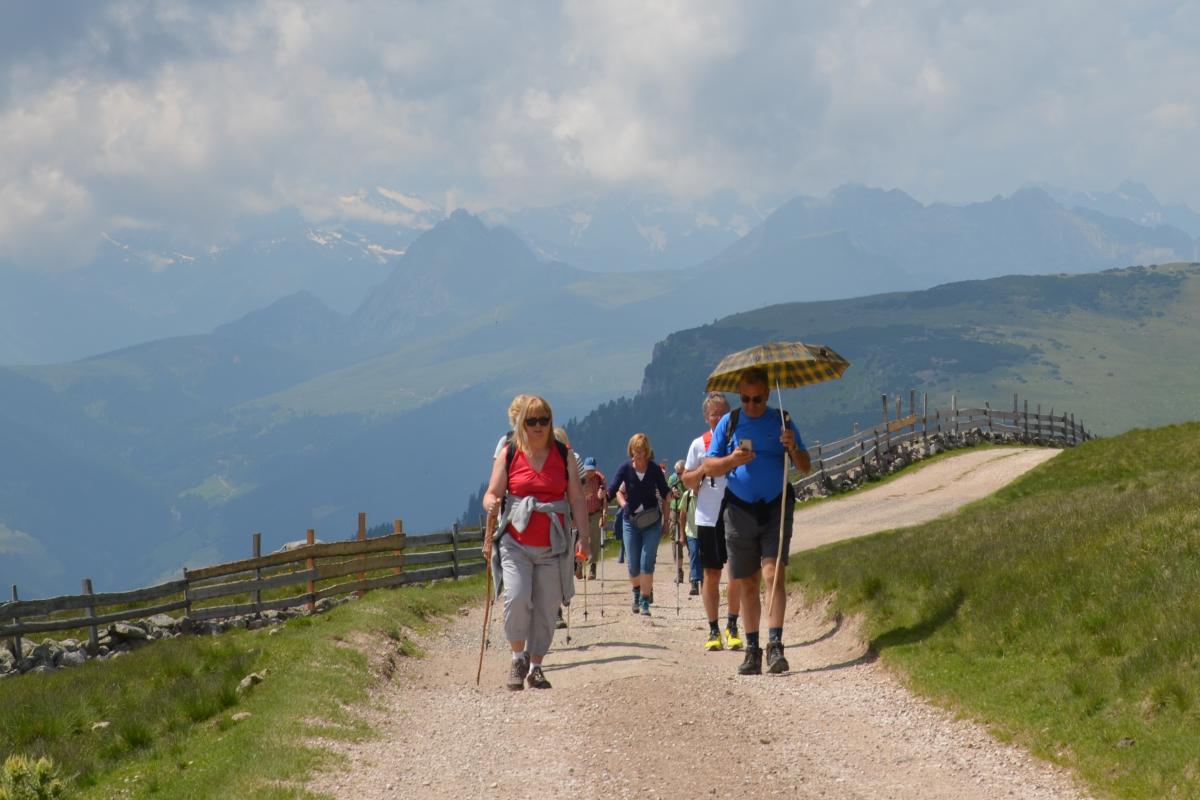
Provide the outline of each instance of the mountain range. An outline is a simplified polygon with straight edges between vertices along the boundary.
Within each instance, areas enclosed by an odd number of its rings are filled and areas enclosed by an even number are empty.
[[[943,311],[927,299],[962,289],[918,290],[944,282],[966,287],[1004,273],[1087,272],[1154,256],[1157,263],[1190,258],[1195,242],[1170,226],[1149,227],[1094,212],[1067,211],[1036,188],[971,206],[922,205],[900,192],[846,186],[821,199],[799,198],[786,204],[720,251],[691,267],[603,273],[545,257],[520,234],[460,210],[415,234],[393,231],[381,276],[353,303],[329,301],[331,294],[284,282],[279,297],[202,333],[165,337],[66,363],[0,368],[0,578],[35,594],[73,590],[80,577],[92,577],[99,590],[125,588],[167,576],[180,567],[244,555],[251,532],[262,531],[267,546],[298,538],[308,526],[329,537],[351,532],[356,511],[366,511],[373,522],[402,517],[413,532],[449,524],[484,474],[511,395],[535,389],[550,398],[560,421],[576,416],[578,443],[611,460],[611,442],[666,414],[662,445],[672,449],[694,426],[695,382],[716,350],[771,333],[845,339],[863,381],[849,380],[830,390],[834,409],[814,422],[820,436],[839,434],[886,389],[922,385],[930,363],[962,365],[947,372],[992,375],[1031,348],[943,328]],[[741,323],[737,313],[771,315],[764,303],[805,302],[794,324]],[[716,319],[742,333],[688,349],[697,325]],[[898,351],[929,328],[935,361]],[[385,241],[383,222],[379,231],[353,245],[344,231],[336,247],[375,253],[365,242]],[[1,295],[9,305],[47,313],[41,297]],[[1027,278],[1029,302],[1056,285],[1057,278]],[[880,295],[897,299],[885,326],[874,325]],[[955,307],[965,331],[981,296]],[[338,269],[356,269],[367,261],[338,257]],[[1007,312],[1017,325],[1028,310],[1013,302]],[[840,307],[838,297],[871,297]],[[91,338],[100,345],[109,333],[97,328]],[[216,272],[235,275],[231,261]],[[207,291],[198,277],[194,297]]]

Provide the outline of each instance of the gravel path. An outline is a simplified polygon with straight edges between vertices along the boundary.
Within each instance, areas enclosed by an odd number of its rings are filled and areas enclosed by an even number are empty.
[[[795,797],[800,798],[1025,798],[1029,800],[1085,798],[1066,774],[992,739],[981,725],[962,720],[909,694],[887,670],[868,657],[854,622],[829,622],[822,608],[790,608],[785,635],[792,672],[781,676],[735,677],[740,653],[702,651],[706,628],[700,598],[676,597],[669,551],[662,548],[652,618],[631,615],[622,566],[608,561],[604,583],[588,581],[587,618],[584,622],[582,588],[572,613],[571,643],[560,630],[545,670],[554,690],[510,693],[501,688],[509,662],[499,620],[495,622],[480,689],[473,685],[483,609],[472,609],[424,642],[429,657],[404,662],[364,713],[382,735],[368,742],[327,745],[347,754],[349,767],[317,776],[309,788],[340,798],[570,797],[611,798]],[[1055,452],[994,449],[947,459],[884,486],[798,512],[796,549],[932,518],[989,493]]]

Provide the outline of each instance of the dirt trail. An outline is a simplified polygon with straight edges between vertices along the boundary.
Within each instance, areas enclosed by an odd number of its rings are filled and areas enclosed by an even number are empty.
[[[792,672],[781,676],[735,677],[741,653],[702,651],[706,628],[701,602],[681,591],[677,608],[670,553],[661,549],[652,618],[632,615],[623,565],[607,562],[604,582],[588,582],[587,621],[582,588],[572,612],[571,643],[560,630],[545,670],[554,690],[510,693],[501,688],[509,662],[499,620],[494,625],[481,688],[473,685],[483,610],[473,609],[424,642],[429,657],[406,662],[365,713],[381,731],[378,740],[335,746],[348,755],[351,767],[319,776],[310,788],[341,798],[569,797],[600,798],[794,797],[799,798],[1023,798],[1031,800],[1085,798],[1067,775],[989,737],[980,725],[961,720],[910,695],[884,668],[867,656],[856,627],[826,622],[821,609],[790,608],[785,636]],[[984,496],[1055,453],[995,448],[948,459],[876,489],[798,512],[796,549],[928,519]]]

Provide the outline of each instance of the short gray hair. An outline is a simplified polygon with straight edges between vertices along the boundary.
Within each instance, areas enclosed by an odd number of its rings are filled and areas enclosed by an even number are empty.
[[[726,407],[730,407],[730,403],[723,393],[719,392],[708,392],[702,402],[702,414],[706,413],[708,408],[711,404],[718,403],[724,404]]]

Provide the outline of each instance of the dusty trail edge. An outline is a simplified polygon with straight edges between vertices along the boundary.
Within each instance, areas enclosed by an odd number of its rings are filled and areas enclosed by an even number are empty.
[[[370,705],[356,709],[380,732],[377,738],[359,743],[320,743],[346,755],[345,767],[318,775],[307,788],[339,798],[569,797],[574,798],[652,797],[657,798],[748,797],[934,799],[992,798],[1059,799],[1087,797],[1067,773],[993,739],[980,724],[961,719],[909,693],[892,674],[868,656],[854,620],[831,624],[820,607],[805,608],[793,597],[784,636],[792,671],[783,676],[735,677],[741,653],[702,651],[706,628],[701,602],[682,589],[677,610],[671,555],[665,546],[660,552],[652,618],[633,616],[623,565],[606,562],[604,583],[588,582],[588,615],[584,621],[582,587],[572,610],[571,643],[560,630],[546,664],[553,690],[508,693],[502,687],[509,660],[499,618],[495,620],[480,688],[474,686],[483,603],[421,640],[428,657],[403,661],[389,682],[381,680]],[[793,550],[932,519],[989,494],[1057,453],[1053,450],[1002,448],[970,452],[929,465],[883,486],[797,511]]]

